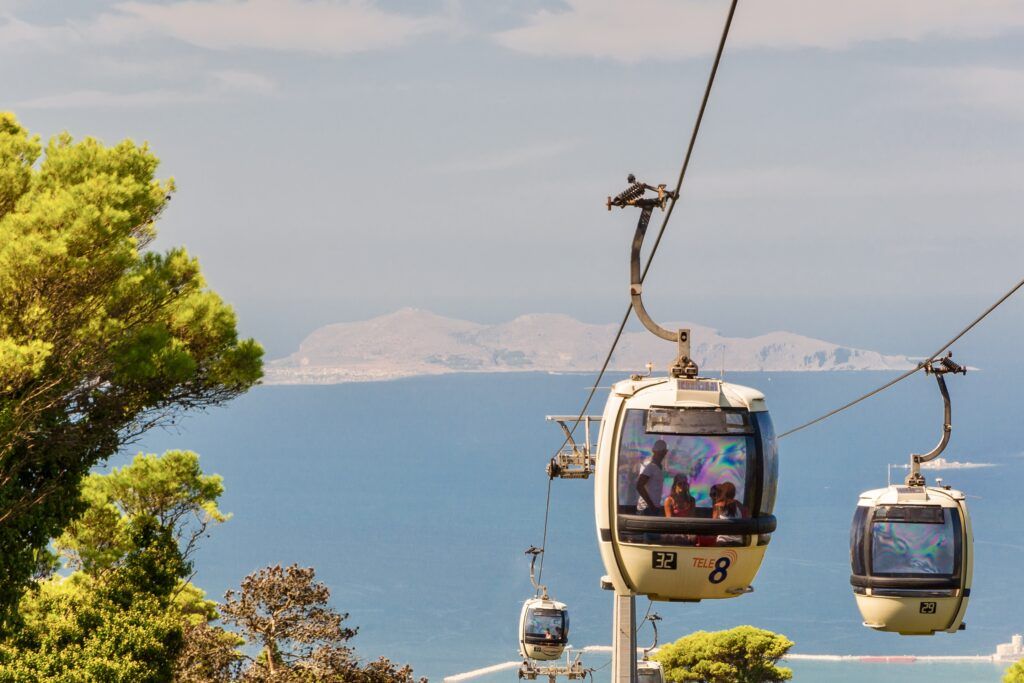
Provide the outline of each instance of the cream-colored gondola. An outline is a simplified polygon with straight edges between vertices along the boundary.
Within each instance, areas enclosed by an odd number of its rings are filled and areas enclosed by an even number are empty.
[[[655,661],[646,659],[637,662],[638,683],[665,683],[663,671],[661,664]]]
[[[966,373],[948,357],[924,368],[935,376],[944,400],[944,426],[940,443],[928,454],[911,456],[911,471],[905,484],[861,493],[851,529],[851,582],[864,625],[877,630],[895,632],[905,635],[931,635],[938,631],[954,632],[965,627],[963,621],[969,599],[973,570],[973,536],[964,493],[947,486],[927,486],[919,465],[937,457],[949,442],[951,413],[949,396],[943,377],[947,373]]]
[[[650,622],[654,633],[654,641],[651,646],[643,650],[642,658],[637,663],[637,679],[638,683],[665,683],[663,668],[659,662],[649,659],[649,655],[657,648],[658,642],[658,636],[657,623],[662,618],[657,614],[649,614],[645,620]]]
[[[611,206],[637,206],[643,209],[633,242],[631,258],[631,295],[634,312],[650,332],[678,343],[678,357],[665,377],[632,377],[613,385],[604,410],[598,448],[595,486],[595,514],[601,555],[616,592],[646,595],[655,600],[693,601],[734,597],[749,592],[777,522],[772,514],[776,495],[778,458],[775,435],[763,395],[754,389],[698,376],[698,368],[690,356],[689,329],[672,332],[657,325],[643,308],[639,254],[652,208],[665,205],[665,187],[652,188],[630,177],[631,187],[607,203]],[[658,198],[642,197],[649,188],[658,191]]]
[[[520,655],[527,659],[541,661],[551,661],[560,658],[564,651],[568,642],[569,630],[569,614],[566,604],[554,600],[549,597],[546,586],[537,583],[534,571],[536,560],[543,550],[532,547],[525,552],[532,555],[530,576],[537,594],[524,602],[520,615],[519,632]]]

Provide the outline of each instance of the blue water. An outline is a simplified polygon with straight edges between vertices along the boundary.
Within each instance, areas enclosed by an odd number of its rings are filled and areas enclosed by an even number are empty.
[[[175,432],[153,431],[132,451],[186,448],[199,452],[204,470],[225,476],[223,507],[234,519],[216,529],[198,555],[196,582],[216,598],[254,569],[276,562],[312,565],[332,590],[333,604],[361,629],[353,644],[362,657],[386,655],[433,679],[517,658],[515,629],[520,602],[531,593],[525,547],[540,544],[547,482],[543,465],[561,442],[559,429],[542,418],[577,411],[593,378],[588,375],[519,374],[451,376],[319,387],[260,387],[226,407],[186,419]],[[880,397],[782,442],[779,525],[751,596],[692,605],[656,604],[665,638],[748,623],[783,633],[796,642],[793,652],[839,654],[987,654],[1024,626],[1024,595],[1017,589],[1024,546],[1016,521],[1022,517],[1022,457],[1015,394],[1024,372],[1010,371],[950,379],[954,402],[953,437],[945,458],[998,463],[999,467],[940,472],[947,482],[968,492],[977,542],[975,579],[965,632],[912,639],[863,629],[848,585],[848,526],[859,491],[886,485],[886,463],[904,463],[910,450],[930,449],[940,434],[941,403],[932,380],[915,376]],[[597,587],[603,569],[596,549],[590,481],[553,481],[545,583],[572,608],[574,645],[609,644],[611,596]],[[734,373],[728,379],[764,390],[779,432],[888,380],[885,373]],[[803,662],[792,664],[798,681],[999,681],[1000,669],[992,665],[898,665]],[[490,679],[514,681],[514,671]],[[599,413],[604,399],[600,394],[592,412]]]

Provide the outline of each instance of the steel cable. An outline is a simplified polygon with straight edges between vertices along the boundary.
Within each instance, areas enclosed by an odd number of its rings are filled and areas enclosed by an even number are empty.
[[[642,284],[650,268],[678,199],[697,138],[734,16],[738,0],[732,0],[719,42],[703,96],[684,157],[676,185],[655,240],[640,277]],[[616,347],[620,340],[632,309],[631,303],[625,313],[607,355],[585,402],[562,445],[555,452],[556,456],[570,441],[587,410],[606,371]],[[550,478],[549,487],[548,504],[545,511],[545,520],[543,538],[547,537],[548,509],[550,502]],[[543,554],[540,561],[543,569]],[[547,550],[543,543],[541,550]]]
[[[918,366],[906,372],[892,380],[868,393],[844,405],[806,423],[780,434],[777,438],[780,439],[823,421],[861,402],[878,394],[919,371],[935,360],[961,338],[965,335],[1024,285],[1024,278],[999,299],[926,360],[921,362]]]
[[[553,478],[549,476],[545,509],[544,528],[541,547],[540,562],[537,577],[537,584],[541,583],[543,573],[547,534],[548,528],[548,522],[550,507],[551,493]]]

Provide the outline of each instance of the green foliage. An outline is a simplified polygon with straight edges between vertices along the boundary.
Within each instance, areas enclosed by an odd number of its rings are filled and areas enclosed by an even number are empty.
[[[223,488],[220,477],[203,475],[196,453],[170,450],[162,456],[139,454],[131,464],[105,475],[90,474],[81,485],[88,508],[55,543],[66,569],[76,570],[67,576],[53,575],[24,596],[20,603],[21,626],[0,644],[0,681],[171,681],[214,681],[216,672],[238,660],[238,638],[206,623],[218,617],[215,606],[199,589],[185,581],[192,567],[186,555],[210,522],[228,519],[216,505]]]
[[[213,623],[221,616],[215,603],[206,599],[203,591],[186,581],[193,567],[188,556],[209,525],[229,518],[217,507],[223,488],[221,477],[202,474],[196,453],[170,450],[162,455],[139,454],[131,464],[104,474],[91,474],[81,482],[86,511],[54,543],[59,555],[40,555],[39,565],[46,568],[57,558],[68,575],[52,574],[23,595],[19,607],[20,626],[0,640],[0,683],[104,681],[122,683],[416,683],[410,666],[396,666],[384,657],[369,663],[361,663],[347,644],[357,631],[342,625],[347,616],[329,607],[330,590],[316,579],[312,568],[270,566],[245,578],[239,591],[229,591],[221,610],[225,622],[238,626],[251,643],[262,648],[255,658],[244,655],[242,637]]]
[[[774,683],[792,679],[791,669],[776,666],[777,661],[784,656],[794,643],[784,636],[750,626],[740,626],[729,630],[713,632],[698,631],[661,648],[653,658],[662,664],[666,680],[675,682],[696,681],[707,683]]]
[[[79,497],[79,484],[90,468],[154,425],[173,420],[181,410],[220,404],[247,390],[260,378],[262,349],[252,340],[239,340],[233,310],[205,285],[197,261],[180,248],[160,253],[145,250],[155,236],[154,224],[175,186],[155,179],[158,160],[147,147],[125,141],[109,148],[90,137],[77,142],[64,133],[43,147],[9,114],[0,114],[0,597],[0,616],[11,627],[11,611],[45,560],[45,545],[93,502]],[[121,549],[97,545],[95,555],[80,561],[104,564]]]
[[[1006,671],[1002,679],[1003,683],[1024,683],[1024,661],[1018,661],[1011,665]]]
[[[140,593],[127,605],[111,599],[101,590],[66,580],[73,586],[44,585],[37,594],[26,595],[35,617],[12,639],[0,644],[0,682],[6,683],[103,681],[154,682],[171,680],[172,666],[182,646],[182,629],[178,617],[166,610],[162,600]]]
[[[173,609],[174,591],[189,571],[188,563],[183,561],[171,534],[148,515],[131,521],[128,537],[131,545],[122,563],[99,578],[79,571],[69,577],[55,576],[21,599],[22,628],[0,646],[0,681],[170,681],[175,662],[183,646],[183,615]]]
[[[81,569],[91,574],[98,574],[118,564],[133,546],[131,525],[137,520],[150,517],[174,538],[185,561],[190,558],[199,539],[205,535],[210,523],[222,523],[231,517],[218,510],[217,501],[223,491],[222,477],[215,475],[204,475],[200,469],[198,455],[190,451],[171,450],[160,456],[139,453],[130,465],[113,469],[108,475],[90,474],[82,484],[82,497],[88,504],[86,511],[66,528],[64,533],[55,541],[55,547],[71,569]]]

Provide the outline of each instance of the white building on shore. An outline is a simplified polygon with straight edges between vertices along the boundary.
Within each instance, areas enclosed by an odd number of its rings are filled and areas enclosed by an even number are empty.
[[[1009,643],[998,644],[993,660],[1003,662],[1010,662],[1017,661],[1024,658],[1024,637],[1020,634],[1014,634]]]

